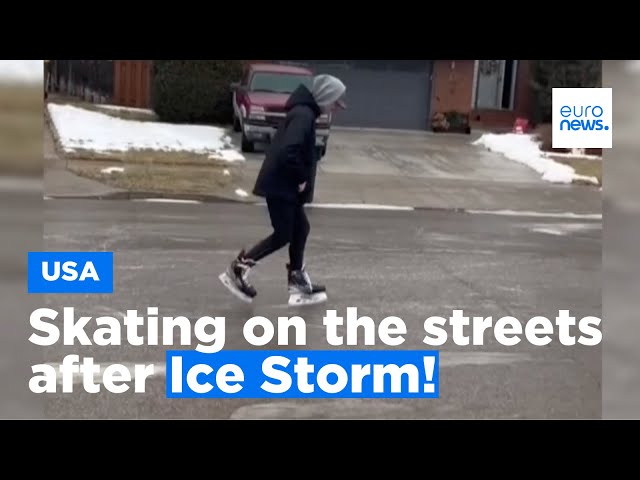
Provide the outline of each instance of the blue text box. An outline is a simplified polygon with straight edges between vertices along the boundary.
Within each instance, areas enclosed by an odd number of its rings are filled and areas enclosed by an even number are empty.
[[[283,399],[304,398],[439,398],[439,353],[435,351],[382,351],[378,350],[302,351],[285,351],[235,350],[209,354],[192,351],[166,351],[167,398],[250,398],[254,399],[279,398]],[[313,373],[303,373],[311,368]]]
[[[113,252],[28,252],[28,292],[37,294],[56,293],[113,293]]]

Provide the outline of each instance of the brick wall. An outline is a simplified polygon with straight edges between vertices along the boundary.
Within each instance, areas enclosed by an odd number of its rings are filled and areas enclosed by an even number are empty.
[[[514,111],[494,110],[478,110],[472,109],[472,98],[474,79],[474,60],[436,60],[434,64],[433,83],[433,113],[439,112],[454,111],[469,113],[472,127],[494,129],[511,128],[517,117],[531,118],[532,108],[532,102],[529,91],[529,82],[530,70],[529,61],[523,60],[518,60],[514,107]]]
[[[479,128],[512,128],[516,118],[520,117],[525,118],[532,119],[532,109],[533,105],[529,87],[530,73],[530,64],[528,60],[518,60],[515,91],[514,110],[500,110],[478,109],[473,111],[472,116],[472,126]]]

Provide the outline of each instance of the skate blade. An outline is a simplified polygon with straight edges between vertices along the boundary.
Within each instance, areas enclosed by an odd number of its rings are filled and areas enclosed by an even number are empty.
[[[253,299],[247,296],[237,289],[231,280],[226,272],[225,272],[218,276],[220,280],[225,287],[235,296],[242,301],[246,303],[252,303]]]
[[[328,298],[326,292],[321,292],[309,295],[302,293],[294,293],[290,294],[288,304],[291,306],[310,305],[317,304],[325,302]]]

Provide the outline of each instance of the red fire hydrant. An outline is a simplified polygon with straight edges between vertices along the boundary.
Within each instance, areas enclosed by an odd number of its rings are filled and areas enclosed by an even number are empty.
[[[529,120],[524,118],[516,118],[514,125],[513,132],[516,133],[521,133],[519,134],[527,133],[529,130]]]

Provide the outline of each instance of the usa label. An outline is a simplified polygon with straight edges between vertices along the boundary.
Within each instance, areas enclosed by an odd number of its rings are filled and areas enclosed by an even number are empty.
[[[612,88],[552,88],[552,148],[612,148],[613,128],[612,101]]]
[[[113,293],[113,252],[28,252],[28,292],[37,294],[56,293],[60,294],[67,293]]]

